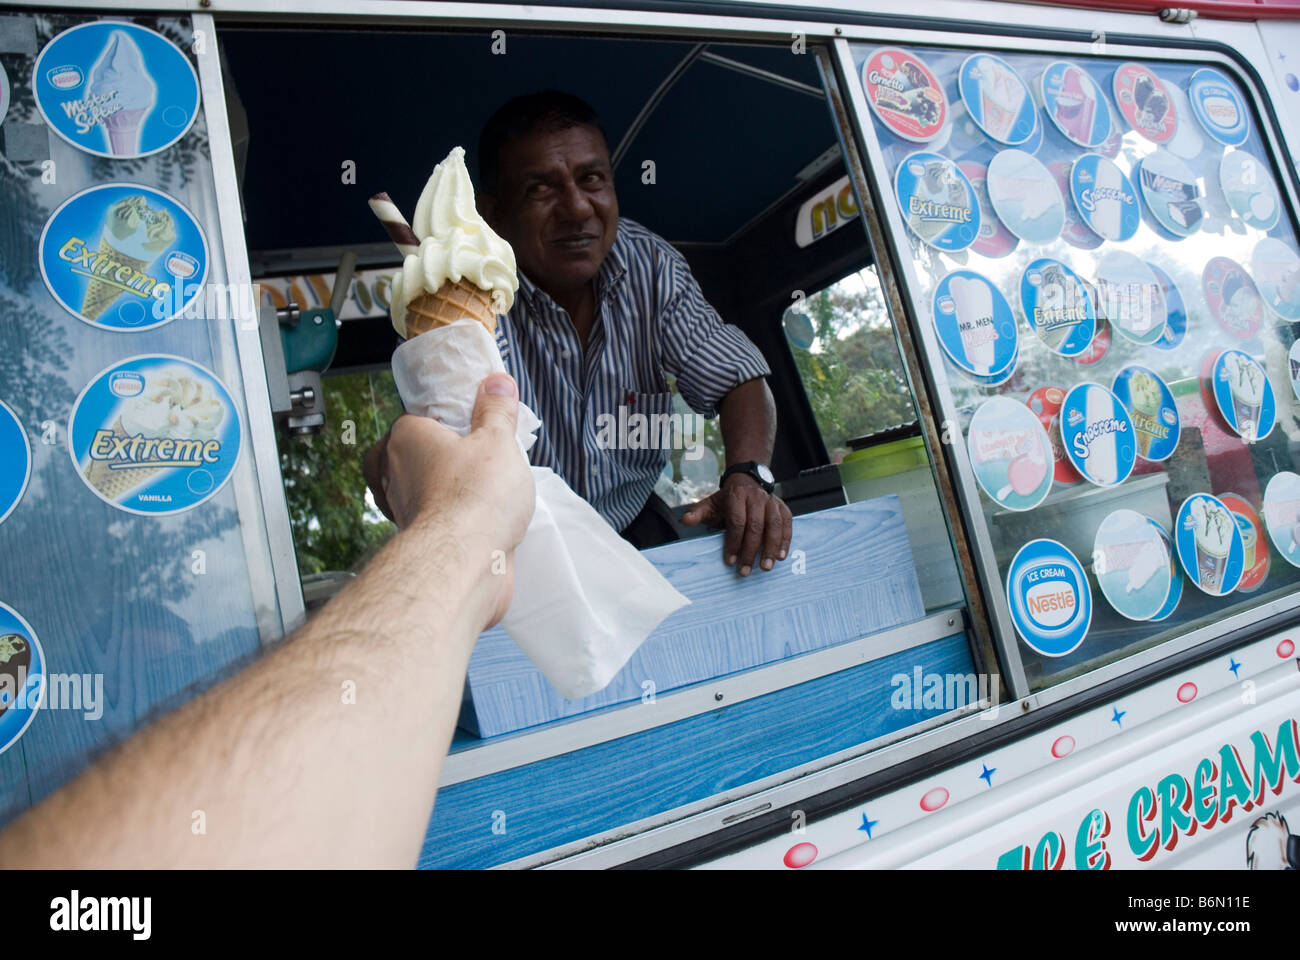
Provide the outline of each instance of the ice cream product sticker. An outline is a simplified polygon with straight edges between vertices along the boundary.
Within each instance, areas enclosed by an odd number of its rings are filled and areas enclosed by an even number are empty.
[[[1094,232],[1081,217],[1077,206],[1072,197],[1071,183],[1072,163],[1067,160],[1057,160],[1047,166],[1055,179],[1065,201],[1065,221],[1061,236],[1066,242],[1075,247],[1086,250],[1096,249],[1104,242],[1103,238]]]
[[[1294,394],[1299,402],[1300,400],[1300,340],[1297,340],[1291,347],[1288,353],[1288,368],[1290,380]]]
[[[958,83],[962,98],[971,117],[990,138],[1003,144],[1020,145],[1029,140],[1034,130],[1036,107],[1025,83],[1018,73],[1001,58],[980,52],[967,58],[960,69]]]
[[[34,630],[20,614],[7,604],[0,602],[0,754],[15,743],[30,725],[42,703],[46,686],[46,663],[41,645]]]
[[[966,249],[979,237],[981,224],[978,200],[974,188],[954,162],[935,153],[917,152],[901,160],[895,178],[896,195],[908,227],[925,243],[944,252]]]
[[[1276,405],[1273,391],[1263,367],[1253,358],[1240,350],[1225,350],[1219,354],[1213,369],[1213,391],[1215,400],[1225,421],[1248,443],[1265,438],[1276,424]]]
[[[1165,299],[1167,318],[1165,333],[1152,345],[1161,350],[1173,350],[1182,343],[1187,331],[1188,317],[1186,302],[1174,281],[1165,271],[1153,263],[1147,262],[1146,264],[1158,281]]]
[[[953,363],[966,372],[978,377],[998,379],[1013,367],[1017,353],[1018,333],[1015,316],[1002,293],[981,275],[973,271],[961,270],[948,275],[937,285],[932,305],[934,320],[941,346]]]
[[[1270,231],[1279,221],[1281,209],[1281,203],[1277,188],[1266,166],[1250,154],[1242,150],[1233,150],[1225,153],[1220,162],[1219,171],[1220,184],[1230,207],[1249,226]]]
[[[1107,355],[1111,342],[1110,324],[1098,313],[1096,325],[1096,332],[1087,349],[1074,359],[1076,363],[1083,365],[1091,365],[1099,362]],[[1098,304],[1095,287],[1090,287],[1090,294],[1093,298],[1094,305]]]
[[[1057,354],[1073,358],[1086,350],[1094,335],[1096,318],[1094,306],[1080,278],[1068,267],[1056,260],[1045,258],[1030,263],[1022,275],[1020,285],[1021,304],[1025,316],[1041,340]]]
[[[943,130],[948,114],[947,102],[940,83],[926,64],[908,51],[897,48],[883,48],[873,52],[862,67],[861,79],[869,104],[881,122],[895,135],[912,142],[929,142]]]
[[[1252,593],[1259,589],[1268,573],[1270,565],[1270,553],[1262,522],[1250,503],[1239,495],[1228,493],[1219,495],[1219,499],[1231,512],[1240,532],[1243,545],[1243,576],[1236,590],[1240,593]]]
[[[1141,135],[1158,144],[1165,144],[1175,136],[1177,120],[1170,97],[1162,81],[1146,66],[1136,63],[1126,63],[1116,69],[1112,81],[1115,98],[1124,119]]]
[[[1076,557],[1061,543],[1047,538],[1028,542],[1018,550],[1007,572],[1007,596],[1012,618],[1018,633],[1028,646],[1043,656],[1062,657],[1076,650],[1088,634],[1092,614],[1091,589],[1084,571]]]
[[[1069,485],[1078,483],[1083,479],[1074,468],[1066,455],[1061,437],[1059,422],[1059,414],[1065,394],[1064,390],[1055,386],[1047,386],[1035,390],[1026,401],[1027,405],[1037,418],[1047,432],[1052,451],[1054,466],[1053,476],[1054,482]]]
[[[1032,155],[1020,150],[1008,149],[1000,152],[990,161],[988,169],[988,189],[991,202],[997,215],[1012,233],[1028,242],[1044,244],[1059,237],[1066,221],[1062,195],[1051,172]]]
[[[1240,531],[1230,512],[1219,499],[1209,494],[1199,493],[1187,498],[1180,507],[1175,520],[1175,544],[1180,563],[1189,578],[1200,589],[1211,596],[1221,596],[1232,592],[1238,586],[1243,574],[1244,549]]]
[[[1200,228],[1204,215],[1200,200],[1201,194],[1196,175],[1186,163],[1167,150],[1159,149],[1141,162],[1137,175],[1144,199],[1152,215],[1161,226],[1179,238],[1190,236]]]
[[[1130,239],[1137,231],[1141,217],[1137,195],[1132,183],[1114,162],[1097,154],[1088,154],[1075,161],[1071,173],[1071,195],[1082,218],[1095,233],[1107,240],[1122,241]]]
[[[1072,464],[1087,480],[1100,486],[1113,486],[1123,482],[1132,473],[1136,460],[1135,432],[1129,413],[1113,392],[1098,384],[1085,382],[1073,387],[1064,398],[1060,418],[1063,444]]]
[[[1217,70],[1207,68],[1196,71],[1192,76],[1188,88],[1192,110],[1198,122],[1213,139],[1226,146],[1240,146],[1248,137],[1250,128],[1248,111],[1240,94],[1230,80]]]
[[[1153,619],[1165,605],[1171,586],[1170,570],[1171,554],[1158,528],[1144,515],[1129,509],[1120,509],[1112,512],[1103,519],[1095,535],[1093,554],[1093,573],[1105,598],[1118,613],[1131,620],[1144,621]]]
[[[223,486],[235,468],[241,445],[240,416],[227,389],[211,371],[178,356],[136,356],[106,369],[90,382],[75,403],[68,426],[69,446],[74,466],[88,487],[100,498],[124,511],[146,515],[163,515],[183,512],[209,499]]]
[[[1256,246],[1252,256],[1251,264],[1258,289],[1266,305],[1280,318],[1286,320],[1300,320],[1300,259],[1292,248],[1282,241],[1271,237],[1264,237]]]
[[[0,64],[0,124],[4,123],[12,98],[12,90],[8,76],[2,64]]]
[[[32,454],[29,441],[18,417],[8,405],[0,400],[0,522],[4,521],[18,504],[26,490],[32,470]]]
[[[1144,367],[1133,365],[1124,368],[1115,377],[1113,391],[1129,412],[1132,421],[1138,456],[1149,461],[1164,461],[1173,454],[1180,436],[1180,417],[1171,390],[1155,372]]]
[[[1170,559],[1169,564],[1169,571],[1170,589],[1165,603],[1150,620],[1156,622],[1165,620],[1174,612],[1182,596],[1184,579],[1176,557],[1172,541],[1162,526],[1148,517],[1148,521],[1157,532],[1164,544]]]
[[[1040,79],[1044,110],[1058,130],[1073,143],[1088,148],[1097,148],[1106,141],[1111,132],[1111,115],[1104,92],[1095,79],[1078,65],[1065,61],[1057,61],[1048,65]]]
[[[1269,481],[1264,492],[1264,519],[1273,544],[1286,561],[1294,566],[1300,567],[1300,475],[1287,471],[1276,473]]]
[[[1177,83],[1165,83],[1165,90],[1170,97],[1173,106],[1176,123],[1175,135],[1165,144],[1165,148],[1178,157],[1188,160],[1196,159],[1206,147],[1206,140],[1199,125],[1194,119],[1191,105],[1186,94]]]
[[[1046,431],[1028,406],[1008,397],[992,397],[977,409],[971,420],[967,440],[972,466],[980,486],[993,501],[1009,510],[1022,511],[1036,507],[1050,492],[1053,478],[1051,446]]]
[[[972,185],[977,198],[980,217],[979,236],[970,246],[974,252],[993,258],[999,258],[1009,255],[1018,245],[1019,239],[1002,224],[993,210],[987,191],[987,169],[982,163],[961,163],[959,168]]]
[[[92,187],[68,199],[53,212],[42,233],[39,246],[42,274],[51,293],[68,311],[89,324],[114,331],[142,331],[165,324],[179,315],[198,297],[208,268],[208,248],[203,231],[188,210],[170,197],[154,189],[134,184],[120,183]]]
[[[113,158],[136,158],[156,153],[171,146],[187,133],[199,111],[199,87],[197,75],[190,61],[174,44],[151,30],[118,20],[86,23],[64,31],[45,46],[36,60],[32,81],[37,106],[50,127],[66,141],[91,154]]]
[[[1163,337],[1167,324],[1167,306],[1160,283],[1147,265],[1133,255],[1123,251],[1112,251],[1102,259],[1098,269],[1098,296],[1096,302],[1098,315],[1108,320],[1123,337],[1141,346],[1154,344]]]
[[[1236,339],[1249,340],[1258,334],[1262,324],[1264,312],[1263,303],[1254,282],[1240,264],[1226,257],[1215,257],[1207,263],[1202,275],[1202,288],[1207,304],[1219,325]]]

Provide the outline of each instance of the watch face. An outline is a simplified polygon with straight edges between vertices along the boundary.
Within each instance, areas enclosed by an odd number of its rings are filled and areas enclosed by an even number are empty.
[[[759,479],[763,482],[769,484],[775,483],[774,476],[769,467],[760,463],[755,465],[755,471]]]

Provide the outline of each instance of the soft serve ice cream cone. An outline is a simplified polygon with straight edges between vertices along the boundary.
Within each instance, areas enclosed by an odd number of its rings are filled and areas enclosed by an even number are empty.
[[[1224,360],[1230,391],[1236,430],[1242,435],[1253,438],[1258,432],[1260,415],[1264,396],[1264,375],[1260,367],[1240,353],[1229,353]]]
[[[150,208],[144,195],[135,195],[121,200],[109,207],[101,235],[94,271],[106,275],[117,272],[114,263],[143,274],[159,255],[174,243],[176,238],[175,224],[167,211]],[[125,292],[122,285],[106,279],[91,279],[83,299],[81,313],[88,320],[95,320]]]
[[[1195,548],[1197,563],[1198,582],[1206,591],[1215,594],[1222,593],[1222,581],[1231,545],[1231,528],[1234,522],[1226,512],[1210,501],[1202,499],[1194,502],[1191,507],[1191,515],[1194,521]]]
[[[406,339],[468,317],[481,323],[489,333],[495,333],[497,315],[509,311],[518,287],[513,249],[477,214],[474,191],[464,160],[464,148],[457,146],[436,167],[420,196],[411,226],[419,243],[417,251],[406,256],[401,272],[394,277],[391,310],[394,328]]]
[[[143,124],[156,103],[157,86],[146,67],[140,50],[126,32],[115,30],[89,74],[88,92],[94,97],[116,105],[116,109],[103,120],[110,153],[115,156],[134,156],[140,154],[140,140]]]
[[[1134,426],[1139,457],[1147,458],[1151,447],[1160,430],[1159,416],[1163,403],[1162,391],[1158,382],[1146,372],[1136,372],[1129,381],[1129,397],[1131,402]]]

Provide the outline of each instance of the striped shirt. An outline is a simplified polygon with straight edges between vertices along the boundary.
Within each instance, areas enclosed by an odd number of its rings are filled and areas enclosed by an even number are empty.
[[[724,323],[704,297],[684,258],[666,241],[634,221],[620,217],[614,244],[595,277],[596,311],[585,354],[568,314],[520,271],[518,293],[509,314],[499,320],[497,340],[506,368],[519,383],[520,397],[544,422],[529,457],[534,465],[551,467],[616,529],[622,530],[639,514],[671,454],[672,438],[661,437],[656,449],[628,449],[641,444],[635,436],[629,444],[616,432],[611,446],[609,424],[632,423],[631,415],[666,416],[672,412],[672,395],[665,375],[673,375],[682,398],[697,413],[713,418],[718,403],[734,386],[771,373],[760,351],[737,327]]]

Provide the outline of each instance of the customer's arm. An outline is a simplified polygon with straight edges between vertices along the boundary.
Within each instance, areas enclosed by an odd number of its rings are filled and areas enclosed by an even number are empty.
[[[403,416],[392,428],[382,470],[387,499],[402,530],[355,580],[289,640],[262,660],[136,735],[0,833],[0,865],[10,867],[413,866],[417,860],[459,708],[469,654],[477,634],[505,614],[513,576],[495,573],[522,538],[533,508],[533,482],[513,436],[518,395],[510,378],[498,374],[483,383],[504,385],[509,395],[480,395],[472,432],[463,439],[433,421]]]

